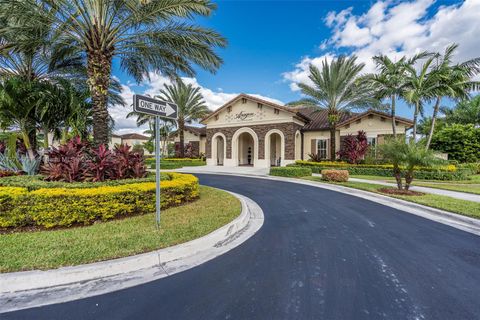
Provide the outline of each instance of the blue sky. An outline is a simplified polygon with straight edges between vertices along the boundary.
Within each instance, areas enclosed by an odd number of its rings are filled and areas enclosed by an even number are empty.
[[[381,52],[395,58],[422,50],[442,50],[448,44],[455,41],[461,45],[456,59],[464,60],[480,54],[480,45],[477,37],[480,32],[480,0],[452,1],[414,0],[408,1],[217,1],[218,8],[211,17],[196,19],[196,23],[216,30],[229,40],[228,48],[217,51],[225,62],[215,75],[198,69],[195,78],[184,79],[202,87],[202,92],[211,109],[215,109],[235,95],[242,92],[257,95],[284,103],[301,98],[295,83],[307,81],[309,63],[319,65],[324,58],[330,59],[340,54],[355,54],[359,56],[359,60],[366,63],[365,72],[375,71],[370,57]],[[124,97],[130,100],[133,92],[155,94],[168,79],[153,73],[150,80],[136,86],[130,77],[115,67],[113,73],[124,85]],[[125,109],[113,108],[112,113],[117,122],[117,132],[135,131],[134,120],[124,120]],[[399,109],[399,115],[410,117],[411,110],[403,103]]]

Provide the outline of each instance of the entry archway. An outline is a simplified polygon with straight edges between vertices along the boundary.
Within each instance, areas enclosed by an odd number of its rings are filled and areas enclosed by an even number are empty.
[[[247,128],[241,128],[235,132],[232,138],[232,156],[237,166],[254,166],[258,164],[258,137],[253,129]]]
[[[277,129],[269,130],[265,136],[265,158],[269,166],[281,166],[283,161],[285,160],[285,140],[284,135],[282,131]]]
[[[214,162],[215,165],[222,166],[225,164],[226,148],[226,138],[224,134],[220,133],[216,133],[212,138],[212,158]]]

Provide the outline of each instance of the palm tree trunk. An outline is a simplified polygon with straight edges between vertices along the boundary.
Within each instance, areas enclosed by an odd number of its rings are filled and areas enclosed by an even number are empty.
[[[402,190],[402,182],[401,171],[398,165],[394,164],[394,169],[393,167],[394,174],[395,180],[396,178],[397,188],[400,190]]]
[[[416,101],[415,108],[413,122],[414,122],[413,127],[413,141],[415,144],[416,140],[417,130],[417,125],[419,110],[419,103],[417,102]]]
[[[180,140],[179,145],[180,151],[180,157],[183,158],[185,157],[184,142],[184,122],[183,120],[179,120],[178,123],[179,136]]]
[[[43,128],[44,136],[44,148],[46,151],[49,147],[49,143],[48,139],[49,129],[45,127]]]
[[[31,161],[35,159],[34,151],[32,149],[31,141],[30,140],[29,135],[29,131],[25,128],[24,128],[20,131],[22,131],[22,138],[24,143],[27,150],[27,153]]]
[[[397,135],[396,134],[396,104],[396,95],[392,95],[391,100],[391,109],[392,127],[393,136],[396,140]]]
[[[411,170],[408,170],[405,176],[405,190],[407,190],[408,191],[413,180],[413,169],[409,169]]]
[[[331,161],[335,161],[336,159],[336,125],[334,124],[333,123],[330,127],[330,159]]]
[[[112,57],[112,53],[99,50],[95,50],[87,53],[87,64],[88,82],[91,93],[93,105],[93,129],[94,143],[97,145],[103,144],[108,146],[109,138],[109,116],[107,106],[107,101],[108,91],[110,84]]]
[[[426,150],[428,150],[430,146],[432,137],[433,136],[434,128],[440,105],[441,101],[441,97],[437,97],[437,99],[434,108],[432,117],[432,121],[428,136],[426,146]]]

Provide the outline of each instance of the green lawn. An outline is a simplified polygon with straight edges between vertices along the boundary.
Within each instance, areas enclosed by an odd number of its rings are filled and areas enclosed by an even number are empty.
[[[47,269],[80,264],[127,256],[170,246],[197,238],[207,234],[231,221],[241,213],[241,205],[238,199],[226,192],[208,187],[200,186],[200,197],[197,201],[162,211],[161,229],[157,230],[155,226],[154,214],[139,216],[108,222],[95,224],[91,226],[52,231],[26,232],[0,235],[0,272],[7,272],[37,269]]]
[[[429,194],[418,196],[412,196],[394,195],[388,194],[387,196],[393,197],[428,206],[475,218],[480,219],[480,203],[464,200],[457,199],[445,196]],[[351,182],[339,183],[331,183],[334,184],[372,192],[382,194],[379,190],[386,187],[369,183],[354,182],[350,181]],[[302,179],[317,181],[327,183],[319,177],[306,177]]]
[[[183,160],[176,161],[172,160],[162,160],[160,165],[161,169],[176,169],[184,167],[197,166],[202,166],[206,165],[206,162],[202,160],[198,159],[187,159]],[[151,169],[155,169],[155,159],[150,158],[145,161],[147,168]]]
[[[480,194],[480,175],[471,176],[471,180],[449,181],[420,180],[414,180],[412,185],[421,186],[456,191],[476,194]],[[359,178],[369,180],[381,181],[390,182],[395,182],[394,178],[377,176],[352,175],[351,178]]]

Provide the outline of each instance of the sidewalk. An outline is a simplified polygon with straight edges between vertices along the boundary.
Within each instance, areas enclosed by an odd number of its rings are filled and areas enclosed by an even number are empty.
[[[480,195],[473,194],[460,192],[441,189],[425,187],[417,186],[411,186],[410,190],[419,192],[439,195],[446,196],[458,199],[476,202],[480,202]],[[396,184],[387,182],[355,178],[349,178],[349,181],[365,183],[374,184],[392,187],[396,187]],[[319,174],[313,174],[313,176],[322,176]]]

